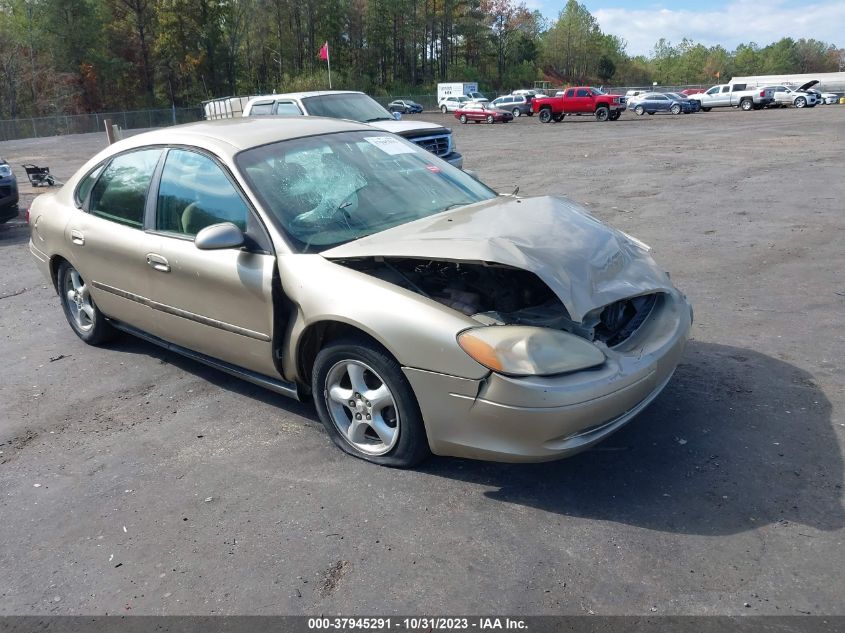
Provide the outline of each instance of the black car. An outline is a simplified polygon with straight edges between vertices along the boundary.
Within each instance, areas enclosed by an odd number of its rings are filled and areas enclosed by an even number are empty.
[[[4,159],[0,158],[0,224],[18,216],[18,202],[19,198],[17,182],[16,178],[9,164]]]
[[[411,100],[395,100],[388,104],[388,109],[392,112],[397,112],[409,114],[410,113],[421,113],[423,110],[423,106]]]

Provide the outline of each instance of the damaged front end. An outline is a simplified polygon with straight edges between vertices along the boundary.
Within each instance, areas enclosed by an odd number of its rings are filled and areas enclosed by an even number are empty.
[[[507,265],[492,263],[479,263],[398,257],[364,257],[345,259],[334,259],[335,263],[375,277],[421,295],[473,318],[483,325],[521,325],[546,328],[568,332],[584,339],[613,347],[623,344],[645,323],[658,302],[660,293],[653,293],[622,299],[590,311],[580,321],[573,319],[559,297],[534,273]]]

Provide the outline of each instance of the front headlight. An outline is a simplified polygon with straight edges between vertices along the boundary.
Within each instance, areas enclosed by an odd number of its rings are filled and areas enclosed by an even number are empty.
[[[0,178],[4,178],[8,177],[12,175],[11,167],[7,164],[0,164]]]
[[[603,352],[586,340],[567,332],[538,327],[505,325],[474,328],[461,332],[457,338],[460,347],[477,362],[496,372],[512,376],[549,375],[565,373],[601,365],[606,360]]]

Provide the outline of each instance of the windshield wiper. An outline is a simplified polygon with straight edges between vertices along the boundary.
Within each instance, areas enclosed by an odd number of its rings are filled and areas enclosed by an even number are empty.
[[[393,120],[393,118],[391,117],[385,117],[381,116],[383,117],[377,117],[364,120],[363,122],[367,123],[384,120]]]

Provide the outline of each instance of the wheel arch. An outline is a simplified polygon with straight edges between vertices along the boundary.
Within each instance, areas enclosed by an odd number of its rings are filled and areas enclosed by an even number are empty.
[[[311,387],[311,377],[316,357],[320,350],[327,344],[335,340],[354,337],[363,339],[375,345],[399,362],[396,353],[374,334],[356,324],[334,319],[325,319],[308,324],[297,338],[295,343],[294,356],[299,382],[306,393],[310,393]]]
[[[68,259],[57,253],[50,258],[49,263],[50,276],[53,284],[54,289],[57,293],[59,292],[58,283],[58,271],[63,262],[72,265]]]

